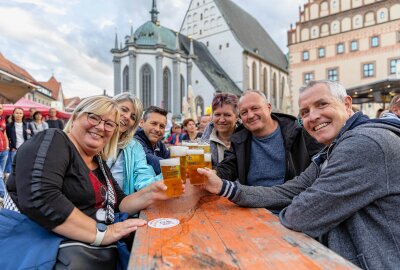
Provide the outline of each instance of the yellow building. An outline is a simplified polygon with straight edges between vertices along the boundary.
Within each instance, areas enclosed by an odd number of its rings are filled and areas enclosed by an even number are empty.
[[[294,96],[294,101],[298,100],[298,89],[309,80],[316,80],[327,79],[341,82],[348,89],[348,93],[353,97],[353,103],[358,104],[361,109],[370,116],[374,115],[377,108],[382,107],[389,101],[391,96],[400,93],[400,82],[399,77],[400,61],[400,2],[395,0],[310,0],[299,10],[299,21],[288,32],[289,64],[289,83]],[[294,102],[294,113],[298,112],[298,103]]]

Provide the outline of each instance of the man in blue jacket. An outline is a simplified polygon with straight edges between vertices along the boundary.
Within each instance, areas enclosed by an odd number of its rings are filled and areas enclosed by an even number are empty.
[[[213,193],[227,197],[238,205],[250,207],[265,207],[272,210],[284,208],[280,213],[280,220],[283,225],[293,230],[302,232],[320,240],[326,246],[363,269],[400,269],[400,217],[398,209],[400,201],[400,122],[396,119],[369,119],[360,112],[352,113],[352,98],[347,95],[345,88],[336,82],[326,81],[312,81],[300,90],[299,104],[300,112],[305,128],[318,142],[323,143],[326,147],[314,157],[309,167],[295,179],[273,187],[262,187],[244,186],[239,183],[219,179],[212,171],[198,169],[209,178],[206,189]]]
[[[157,175],[161,173],[161,169],[159,164],[159,160],[169,158],[170,154],[168,150],[162,141],[164,135],[165,129],[167,122],[167,111],[161,108],[154,106],[150,106],[144,113],[140,123],[140,128],[136,131],[135,137],[142,145],[146,154],[147,163],[152,166],[156,174]]]

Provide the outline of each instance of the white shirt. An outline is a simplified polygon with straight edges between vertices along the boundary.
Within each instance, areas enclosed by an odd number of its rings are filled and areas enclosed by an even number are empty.
[[[25,141],[23,135],[23,123],[19,123],[15,122],[16,141],[16,148],[18,149],[24,142]]]

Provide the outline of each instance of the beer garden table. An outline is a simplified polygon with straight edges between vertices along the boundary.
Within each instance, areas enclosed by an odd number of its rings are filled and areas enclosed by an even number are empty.
[[[128,269],[275,269],[294,269],[298,270],[307,269],[358,269],[358,268],[321,244],[306,235],[286,229],[279,223],[279,219],[264,208],[245,208],[237,206],[225,198],[210,194],[199,187],[195,187],[186,182],[186,192],[181,197],[158,203],[141,212],[140,217],[148,221],[158,218],[174,218],[180,221],[179,225],[165,229],[157,229],[145,226],[138,229],[134,241]]]

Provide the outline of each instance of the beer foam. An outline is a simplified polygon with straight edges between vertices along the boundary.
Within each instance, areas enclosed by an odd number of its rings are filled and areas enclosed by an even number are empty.
[[[211,162],[211,153],[205,153],[204,156],[204,161],[207,162]]]
[[[202,149],[190,149],[188,150],[187,151],[187,155],[202,155],[204,154],[204,150]]]
[[[170,146],[170,154],[173,156],[185,156],[187,152],[187,151],[189,148],[185,146]]]
[[[198,146],[199,144],[195,142],[191,142],[183,141],[182,144],[182,146],[193,146],[191,147],[195,146]]]
[[[159,160],[160,164],[160,166],[175,166],[180,165],[180,158],[170,158],[172,159],[167,159]]]

